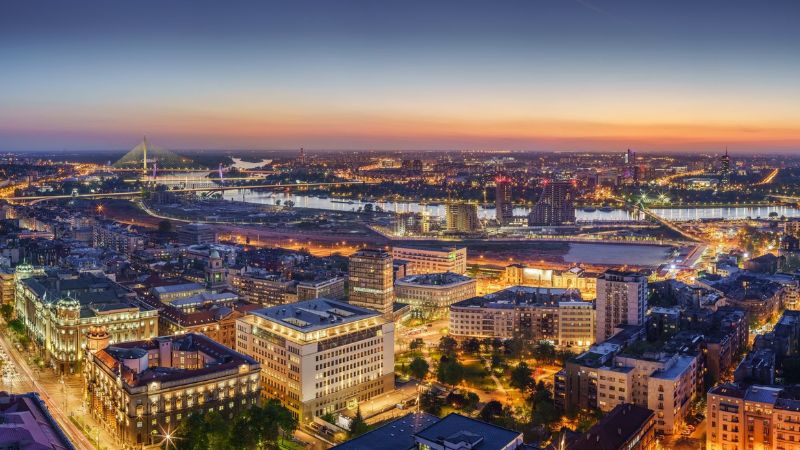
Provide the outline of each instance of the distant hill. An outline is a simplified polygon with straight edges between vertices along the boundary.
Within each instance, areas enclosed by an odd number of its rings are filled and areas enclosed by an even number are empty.
[[[148,168],[152,167],[153,163],[157,163],[159,168],[197,167],[197,165],[193,159],[183,156],[161,147],[155,146],[143,140],[136,146],[112,165],[116,168],[141,168],[143,164],[144,150],[146,144],[147,154]]]

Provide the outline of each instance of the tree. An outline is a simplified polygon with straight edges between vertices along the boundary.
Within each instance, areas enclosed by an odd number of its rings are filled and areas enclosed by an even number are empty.
[[[430,414],[436,415],[440,414],[442,403],[440,399],[432,390],[428,390],[420,396],[420,406],[422,409]]]
[[[422,349],[424,346],[424,342],[422,338],[414,338],[409,345],[409,349],[413,351]]]
[[[423,358],[419,357],[415,357],[410,364],[409,368],[411,375],[420,380],[424,379],[428,373],[429,369],[429,365],[427,361]]]
[[[359,408],[358,407],[356,414],[351,423],[350,428],[350,438],[356,437],[361,435],[367,432],[369,428],[363,418]]]
[[[510,385],[515,388],[519,389],[522,393],[534,387],[535,382],[532,376],[533,372],[525,362],[520,362],[511,372]]]
[[[551,362],[555,360],[556,356],[556,350],[553,344],[549,342],[545,341],[540,343],[535,347],[534,352],[534,358],[543,360]]]
[[[493,400],[486,403],[479,413],[479,418],[484,421],[494,423],[498,417],[502,416],[503,412],[503,405],[499,401]]]
[[[277,399],[269,399],[263,407],[255,407],[251,408],[251,417],[253,417],[253,429],[262,442],[273,443],[277,441],[281,431],[289,433],[293,432],[297,427],[297,421],[285,407],[283,407]]]
[[[458,363],[455,359],[451,359],[443,356],[440,361],[437,371],[437,380],[442,383],[447,385],[454,386],[458,384],[463,380],[464,374],[464,369],[462,365]]]
[[[292,200],[287,200],[285,201],[284,202],[284,206],[288,208],[293,208],[295,204]]]
[[[0,314],[6,322],[8,322],[12,320],[14,309],[13,305],[9,304],[2,304],[4,305],[0,305]]]
[[[518,338],[510,339],[503,342],[504,347],[506,352],[511,358],[516,359],[521,359],[523,351],[525,347],[525,341]]]
[[[480,342],[475,338],[465,340],[462,344],[462,348],[465,352],[470,353],[478,353],[480,349]]]
[[[206,450],[210,447],[206,433],[205,415],[198,412],[193,412],[179,428],[174,442],[178,450]]]
[[[171,232],[172,230],[172,223],[168,220],[164,220],[160,221],[158,225],[158,232],[161,234],[167,234]]]
[[[451,355],[455,354],[457,347],[457,343],[453,337],[447,336],[443,336],[440,340],[438,347],[440,352],[444,355]]]
[[[23,322],[18,319],[14,319],[10,321],[9,320],[8,325],[9,329],[13,332],[18,335],[23,335],[25,332],[25,326]]]
[[[491,356],[490,368],[494,370],[502,367],[504,363],[503,359],[498,351],[494,351]]]

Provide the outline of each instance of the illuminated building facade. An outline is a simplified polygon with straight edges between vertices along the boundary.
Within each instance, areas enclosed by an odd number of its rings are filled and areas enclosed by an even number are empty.
[[[390,314],[393,308],[394,298],[392,256],[386,251],[375,249],[366,249],[357,252],[350,256],[348,272],[349,296],[349,303],[358,306],[371,309],[384,314]]]
[[[467,262],[467,247],[424,248],[402,247],[392,247],[392,258],[396,260],[402,260],[407,262],[406,271],[406,275],[413,275],[439,273],[449,272],[462,275],[466,272]]]
[[[520,285],[527,286],[572,289],[578,289],[584,299],[594,299],[596,296],[597,274],[587,272],[583,269],[578,267],[573,267],[567,270],[545,269],[529,267],[519,264],[515,264],[506,266],[502,274],[502,280],[505,285],[512,286]]]
[[[172,434],[192,413],[213,410],[229,421],[256,404],[260,396],[260,366],[254,359],[236,352],[200,334],[158,337],[150,340],[118,343],[93,352],[86,350],[87,363],[83,370],[87,404],[92,415],[99,420],[128,448],[160,448],[168,434]]]
[[[17,284],[16,308],[17,316],[26,326],[28,334],[38,345],[46,361],[59,371],[75,371],[83,358],[83,349],[87,346],[89,330],[96,328],[108,333],[112,343],[140,339],[148,339],[158,335],[158,311],[138,301],[134,293],[108,278],[83,273],[78,275],[53,274],[22,279]]]
[[[495,179],[496,189],[495,195],[496,219],[500,225],[508,225],[513,219],[513,209],[511,179],[504,176],[499,176]]]
[[[449,332],[452,337],[460,340],[472,338],[481,339],[504,339],[521,338],[535,342],[548,341],[559,348],[582,349],[592,345],[594,337],[595,312],[591,302],[582,301],[578,290],[552,289],[518,286],[481,297],[476,297],[450,305]]]
[[[304,424],[316,417],[346,409],[355,410],[360,403],[394,389],[394,324],[375,311],[346,303],[322,299],[316,299],[256,310],[237,321],[237,351],[251,356],[262,364],[262,395],[278,399]]]
[[[414,275],[398,279],[394,285],[396,302],[411,305],[412,313],[424,318],[431,318],[445,315],[452,304],[476,296],[476,280],[466,276],[447,272],[434,274]]]
[[[596,330],[596,342],[600,343],[615,334],[615,329],[620,325],[643,325],[647,306],[647,277],[639,273],[613,270],[608,270],[597,279],[596,292],[597,325]]]
[[[477,211],[477,204],[471,203],[449,203],[445,205],[446,221],[446,231],[454,233],[472,233],[481,229],[481,225]]]

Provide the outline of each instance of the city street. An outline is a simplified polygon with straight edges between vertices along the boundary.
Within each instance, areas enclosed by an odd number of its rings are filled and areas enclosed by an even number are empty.
[[[74,415],[87,422],[92,429],[98,430],[101,442],[100,448],[114,448],[114,444],[108,445],[102,444],[112,442],[105,432],[86,415],[81,403],[82,382],[79,375],[64,378],[64,383],[51,372],[38,372],[31,369],[20,352],[12,344],[4,333],[0,333],[0,355],[3,359],[3,376],[0,382],[0,390],[18,393],[36,391],[48,408],[51,414],[78,449],[93,449],[97,448],[75,424],[68,417]]]

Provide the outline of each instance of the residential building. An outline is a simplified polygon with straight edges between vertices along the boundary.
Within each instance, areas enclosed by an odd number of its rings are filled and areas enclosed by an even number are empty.
[[[87,349],[84,376],[86,398],[91,414],[103,423],[125,447],[150,448],[161,448],[165,433],[176,430],[191,414],[214,410],[229,421],[256,404],[260,396],[260,365],[252,358],[241,354],[200,334],[191,333],[183,335],[159,337],[142,341],[120,342],[94,352]]]
[[[9,268],[0,268],[0,305],[10,304],[13,305],[15,301],[15,296],[16,274],[14,270]]]
[[[569,181],[553,181],[545,180],[543,184],[542,192],[537,202],[532,209],[528,217],[528,224],[531,226],[550,226],[567,224],[575,222],[575,210],[572,202],[574,185]]]
[[[579,438],[566,445],[564,450],[654,450],[658,447],[655,434],[655,413],[648,408],[628,403],[624,403],[617,406],[601,419]]]
[[[377,249],[366,249],[357,252],[350,256],[348,273],[349,303],[358,306],[371,309],[386,315],[392,314],[394,300],[392,256],[388,252]]]
[[[412,313],[423,318],[432,318],[445,316],[451,304],[476,296],[476,279],[449,272],[432,274],[414,275],[399,279],[395,283],[394,289],[396,302],[411,305]]]
[[[334,276],[334,277],[310,281],[300,281],[296,287],[298,301],[315,299],[316,298],[326,298],[334,300],[340,300],[345,298],[345,277]]]
[[[702,376],[700,354],[668,354],[661,352],[629,352],[620,342],[608,341],[591,347],[589,351],[567,362],[564,369],[555,376],[555,396],[558,406],[564,409],[576,408],[585,409],[596,408],[608,412],[622,404],[631,403],[655,411],[655,431],[666,434],[674,434],[680,430],[700,384],[697,378]]]
[[[97,248],[105,248],[129,256],[140,250],[144,249],[145,245],[145,237],[129,228],[113,223],[101,223],[93,225],[93,246]]]
[[[284,276],[261,269],[247,268],[243,268],[240,272],[234,272],[229,274],[229,283],[232,290],[239,294],[240,298],[254,304],[258,304],[264,306],[273,306],[295,301],[297,297],[295,288],[298,282],[284,277]]]
[[[392,258],[395,260],[402,260],[406,262],[406,269],[405,276],[425,274],[450,272],[462,275],[466,273],[467,259],[467,247],[416,248],[412,247],[393,247],[392,252]]]
[[[592,344],[594,336],[594,311],[592,302],[582,302],[579,291],[572,289],[553,289],[516,286],[495,293],[469,299],[450,305],[449,328],[450,335],[459,340],[473,338],[505,339],[522,338],[535,342],[548,341],[560,348],[586,348]]]
[[[158,311],[139,301],[134,292],[107,278],[88,273],[75,274],[49,273],[22,279],[17,283],[16,310],[17,316],[25,324],[29,336],[36,342],[45,362],[59,371],[74,371],[83,358],[83,350],[87,344],[89,331],[96,328],[108,333],[112,342],[120,342],[138,339],[148,339],[158,335]]]
[[[596,291],[597,295],[596,302],[597,315],[596,320],[596,342],[602,342],[614,334],[616,328],[620,325],[643,325],[647,306],[647,277],[640,273],[614,270],[607,270],[597,280]]]
[[[10,450],[34,450],[39,449],[62,450],[74,450],[75,448],[53,417],[38,393],[12,394],[0,390],[0,448]]]
[[[206,244],[211,244],[216,243],[217,239],[216,232],[213,226],[207,224],[197,223],[190,223],[179,227],[177,231],[178,241],[185,245]]]
[[[473,203],[468,203],[461,202],[457,203],[449,203],[445,205],[446,223],[446,231],[452,233],[473,233],[481,229],[481,223],[478,217],[477,210],[477,204]]]
[[[323,299],[314,299],[256,310],[237,320],[237,350],[254,358],[261,363],[263,391],[265,396],[279,399],[302,423],[310,422],[316,417],[346,409],[355,410],[359,404],[394,389],[394,323],[386,320],[376,311],[346,303]]]
[[[504,176],[498,176],[495,180],[495,196],[496,218],[499,225],[508,225],[513,219],[513,210],[511,178]]]
[[[707,393],[706,416],[707,429],[706,434],[706,450],[739,450],[762,449],[791,450],[797,449],[800,444],[800,397],[797,386],[766,386],[760,385],[746,386],[735,384],[724,384],[713,388]]]

